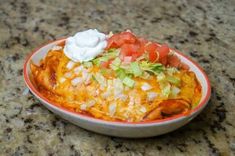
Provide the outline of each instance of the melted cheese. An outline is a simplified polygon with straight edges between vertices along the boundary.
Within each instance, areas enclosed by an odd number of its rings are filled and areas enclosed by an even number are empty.
[[[56,51],[50,51],[45,59],[41,61],[41,65],[37,66],[31,63],[32,74],[33,76],[39,91],[44,96],[58,105],[73,111],[83,113],[89,114],[97,118],[101,118],[105,120],[121,120],[133,122],[142,121],[144,117],[154,109],[156,109],[162,101],[173,98],[176,99],[184,99],[190,102],[193,108],[195,107],[197,102],[201,99],[201,87],[198,82],[194,73],[192,72],[182,70],[174,75],[181,80],[180,93],[175,97],[170,97],[158,96],[152,101],[148,101],[147,98],[149,92],[154,93],[157,95],[161,95],[160,85],[155,76],[150,76],[147,80],[140,78],[134,78],[136,84],[134,88],[123,87],[121,93],[118,98],[115,95],[115,79],[115,73],[111,71],[109,74],[104,74],[105,79],[107,79],[107,85],[102,88],[91,76],[100,71],[99,67],[95,66],[88,68],[79,63],[75,63],[71,64],[70,60],[64,55],[62,50],[58,50]],[[146,82],[152,86],[147,90],[143,90],[141,86]],[[91,100],[93,101],[91,105]]]

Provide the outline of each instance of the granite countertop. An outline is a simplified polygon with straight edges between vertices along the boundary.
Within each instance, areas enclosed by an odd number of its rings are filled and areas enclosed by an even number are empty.
[[[235,155],[235,62],[235,1],[229,0],[186,1],[168,0],[163,1],[147,0],[112,1],[106,0],[57,1],[49,0],[34,1],[12,0],[6,1],[0,0],[0,99],[0,155],[56,155],[154,155],[178,155]],[[127,139],[105,136],[90,132],[66,122],[49,111],[36,100],[32,94],[22,95],[26,87],[23,80],[22,70],[25,57],[36,47],[48,41],[65,36],[72,35],[76,32],[89,28],[97,28],[105,33],[111,30],[115,32],[130,29],[137,34],[169,45],[180,50],[198,62],[204,69],[208,75],[212,86],[212,95],[209,104],[201,114],[187,125],[171,133],[156,137],[144,139]]]

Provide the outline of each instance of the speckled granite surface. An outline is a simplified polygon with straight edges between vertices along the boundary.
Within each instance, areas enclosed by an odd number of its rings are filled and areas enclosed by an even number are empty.
[[[70,155],[167,155],[235,155],[235,62],[235,4],[234,0],[180,1],[174,0],[156,1],[152,0],[118,1],[100,0],[92,1],[88,0],[80,1],[70,0],[69,2],[65,1],[42,0],[38,1],[0,0],[0,120],[0,155]],[[71,35],[76,32],[88,28],[97,28],[102,31],[107,32],[111,30],[116,31],[121,31],[127,28],[131,29],[138,34],[160,42],[167,42],[170,46],[181,50],[187,55],[198,61],[208,74],[212,85],[212,96],[208,106],[200,115],[189,124],[174,132],[161,136],[152,138],[135,140],[110,137],[89,132],[73,125],[57,117],[40,104],[31,94],[25,96],[21,95],[26,86],[23,81],[22,71],[24,59],[33,49],[49,40]]]

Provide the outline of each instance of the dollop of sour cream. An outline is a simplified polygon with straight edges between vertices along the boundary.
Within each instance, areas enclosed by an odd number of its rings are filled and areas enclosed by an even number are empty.
[[[74,36],[67,38],[64,49],[64,52],[66,56],[75,62],[84,62],[89,61],[95,58],[95,57],[103,52],[107,45],[107,36],[103,33],[102,33],[95,29],[90,29],[88,30],[76,33]]]

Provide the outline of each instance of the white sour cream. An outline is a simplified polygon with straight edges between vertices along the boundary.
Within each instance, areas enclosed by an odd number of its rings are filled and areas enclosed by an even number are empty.
[[[75,62],[84,62],[89,61],[93,59],[98,55],[102,53],[107,45],[106,35],[102,33],[101,33],[95,29],[90,29],[85,31],[79,32],[72,37],[69,37],[66,41],[64,49],[64,52],[66,56]]]

